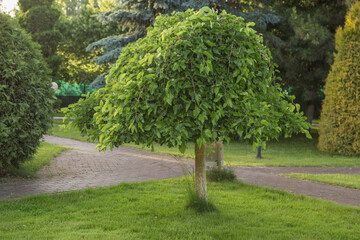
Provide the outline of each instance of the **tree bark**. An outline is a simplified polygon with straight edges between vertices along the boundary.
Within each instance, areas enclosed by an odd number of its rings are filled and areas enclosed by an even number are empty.
[[[306,91],[305,89],[305,100],[304,98],[306,105],[305,110],[305,114],[307,118],[307,122],[312,123],[313,118],[315,110],[315,102],[317,98],[317,94],[316,91],[307,89]]]
[[[307,122],[312,123],[313,118],[315,110],[315,106],[313,102],[309,102],[308,104],[307,102],[306,110],[306,114],[307,120],[306,120]]]
[[[260,145],[257,149],[257,154],[256,159],[262,159],[261,151],[262,147]]]
[[[196,193],[198,197],[206,201],[207,201],[207,190],[206,179],[205,158],[206,154],[205,149],[205,144],[202,144],[201,148],[200,149],[197,143],[195,145],[195,183]]]

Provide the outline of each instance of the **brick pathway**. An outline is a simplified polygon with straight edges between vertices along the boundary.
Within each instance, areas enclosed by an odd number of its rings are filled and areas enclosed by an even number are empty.
[[[53,160],[50,165],[37,172],[37,178],[29,180],[23,179],[16,179],[6,183],[0,183],[0,198],[18,198],[23,196],[83,189],[91,187],[98,187],[115,185],[121,182],[137,182],[151,180],[179,177],[192,171],[192,160],[180,159],[170,156],[157,154],[149,152],[126,147],[121,147],[117,148],[112,151],[98,152],[95,148],[96,144],[61,138],[50,136],[44,136],[45,142],[66,146],[73,149],[64,152]]]
[[[58,192],[83,189],[91,187],[97,187],[115,185],[121,182],[135,182],[178,177],[193,171],[193,160],[189,159],[179,159],[172,156],[162,155],[140,150],[126,147],[121,147],[117,148],[112,151],[102,152],[98,152],[95,148],[96,144],[83,142],[50,136],[45,136],[45,141],[51,143],[70,147],[72,149],[63,153],[52,161],[49,167],[45,167],[37,173],[37,178],[29,180],[20,179],[5,183],[0,183],[0,198],[17,198],[29,195]],[[344,168],[346,167],[332,168],[300,167],[246,167],[242,168],[233,168],[239,179],[246,183],[280,189],[290,191],[296,194],[301,194],[333,201],[346,205],[351,205],[360,207],[360,191],[358,190],[314,182],[295,179],[286,178],[279,175],[284,173],[343,174],[360,174],[360,168]]]

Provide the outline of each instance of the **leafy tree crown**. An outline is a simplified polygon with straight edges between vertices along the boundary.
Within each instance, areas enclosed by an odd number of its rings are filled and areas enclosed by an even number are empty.
[[[105,150],[107,146],[117,146],[123,143],[132,142],[150,145],[154,142],[171,146],[178,146],[181,151],[185,150],[187,142],[195,142],[200,146],[205,143],[209,144],[220,139],[229,141],[232,137],[240,137],[258,145],[271,138],[277,137],[283,132],[288,135],[300,131],[308,134],[308,125],[298,111],[299,109],[286,100],[287,96],[274,81],[274,68],[270,52],[262,43],[262,39],[251,27],[253,23],[244,23],[243,18],[228,14],[224,11],[220,14],[206,6],[197,12],[189,10],[171,15],[162,15],[157,17],[154,27],[149,28],[146,37],[128,45],[123,51],[107,78],[107,85],[86,100],[72,107],[70,113],[81,113],[81,109],[86,109],[87,104],[92,106],[97,105],[90,124],[84,124],[84,115],[73,123],[98,140],[100,149]]]

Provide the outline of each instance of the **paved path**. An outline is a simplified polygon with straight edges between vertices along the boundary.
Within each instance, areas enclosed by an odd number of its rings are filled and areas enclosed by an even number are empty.
[[[0,198],[17,198],[30,195],[76,190],[92,187],[97,187],[115,185],[121,182],[135,182],[158,179],[162,179],[182,176],[193,171],[193,160],[189,159],[181,159],[166,155],[162,155],[136,149],[125,147],[121,147],[117,148],[112,151],[102,152],[98,152],[95,148],[96,144],[61,138],[50,136],[45,136],[45,141],[51,143],[70,147],[73,150],[68,150],[57,157],[52,161],[49,167],[46,167],[37,173],[38,178],[27,180],[22,179],[0,184]],[[290,191],[296,194],[301,194],[333,201],[346,205],[351,205],[360,207],[360,191],[358,190],[308,181],[286,178],[279,175],[285,173],[292,173],[333,174],[337,173],[344,174],[360,174],[360,168],[347,168],[343,167],[335,168],[295,167],[240,167],[234,169],[239,179],[246,183],[280,189]]]
[[[72,148],[53,159],[50,165],[37,172],[37,178],[29,180],[21,179],[5,183],[0,183],[0,198],[17,198],[30,195],[76,190],[92,187],[97,187],[115,185],[121,182],[138,182],[143,181],[169,178],[182,176],[192,170],[191,160],[183,159],[176,159],[171,156],[157,154],[149,152],[126,147],[120,147],[113,150],[114,151],[98,152],[95,148],[96,144],[50,136],[44,136],[45,142],[66,146]]]

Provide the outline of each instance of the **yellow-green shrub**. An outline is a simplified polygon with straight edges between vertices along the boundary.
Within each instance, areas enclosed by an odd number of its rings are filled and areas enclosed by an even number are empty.
[[[334,62],[330,72],[326,80],[325,89],[325,98],[321,115],[320,126],[320,137],[318,146],[320,150],[348,155],[356,155],[360,154],[360,2],[356,2],[349,11],[346,17],[346,21],[344,27],[337,30],[336,37],[336,50]]]

